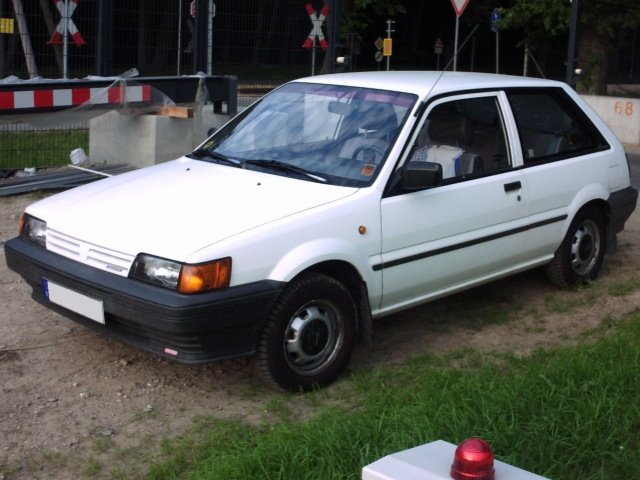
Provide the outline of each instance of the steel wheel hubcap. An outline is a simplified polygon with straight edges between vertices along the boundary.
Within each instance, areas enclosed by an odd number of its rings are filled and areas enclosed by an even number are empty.
[[[595,223],[589,220],[585,220],[578,228],[574,234],[573,241],[571,247],[571,264],[573,269],[577,274],[582,275],[588,274],[592,270],[596,263],[599,256],[601,246],[600,235],[600,231]]]
[[[315,301],[304,306],[293,316],[287,328],[284,345],[286,359],[290,366],[299,373],[310,374],[320,369],[332,360],[336,355],[343,340],[338,325],[338,318],[333,308],[327,304]]]

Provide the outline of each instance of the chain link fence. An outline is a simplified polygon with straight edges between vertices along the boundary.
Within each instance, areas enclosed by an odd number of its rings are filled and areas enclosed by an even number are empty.
[[[109,38],[109,74],[117,75],[134,67],[144,76],[170,76],[195,74],[194,37],[195,21],[190,0],[0,0],[0,80],[15,77],[22,79],[37,77],[59,79],[67,72],[68,78],[81,78],[103,72],[105,38]],[[312,74],[312,52],[301,47],[312,28],[306,6],[309,2],[318,12],[326,3],[333,8],[323,29],[330,41],[336,38],[337,14],[342,0],[215,0],[215,14],[208,25],[209,73],[215,75],[236,75],[239,79],[239,106],[246,106],[276,86],[291,79]],[[67,162],[70,149],[88,147],[88,132],[86,122],[58,128],[38,129],[22,123],[3,123],[0,104],[0,169],[58,165]],[[442,21],[429,13],[437,7],[419,0],[406,1],[408,14],[397,18],[392,65],[394,69],[434,69],[445,64],[451,50],[446,32],[438,34],[433,24]],[[336,66],[322,48],[316,48],[315,73],[338,69],[374,70],[385,67],[374,61],[376,37],[385,35],[383,19],[373,20],[362,35],[346,34],[334,53],[348,59],[348,66]],[[637,83],[640,76],[640,36],[637,30],[620,33],[627,47],[610,56],[611,76],[619,83]],[[484,24],[460,55],[463,70],[494,71],[493,53],[494,35]],[[562,73],[565,50],[554,45],[534,53],[546,73],[553,77]],[[505,65],[502,71],[518,74],[522,49],[516,48],[517,39],[504,32],[504,57],[512,57],[510,66]],[[67,56],[56,35],[65,2],[71,11],[70,35]],[[432,51],[433,38],[443,36],[447,45],[442,59]],[[450,5],[446,5],[447,13],[451,16]],[[538,75],[532,64],[531,74]]]
[[[263,2],[215,0],[215,13],[210,23],[210,75],[234,74],[242,80],[238,105],[246,106],[274,87],[290,79],[310,74],[311,53],[301,47],[311,27],[304,3],[299,0],[278,0]],[[66,73],[68,78],[82,78],[99,72],[101,30],[105,25],[100,0],[68,0],[70,17],[67,55],[59,40],[65,0],[0,0],[0,81],[35,78],[62,79]],[[111,0],[111,70],[116,75],[135,67],[142,76],[162,76],[194,74],[194,20],[191,0]],[[84,122],[61,127],[37,128],[22,122],[3,122],[0,114],[0,169],[53,166],[68,163],[70,150],[80,147],[88,151],[88,123]],[[323,55],[318,54],[318,63],[322,63]]]

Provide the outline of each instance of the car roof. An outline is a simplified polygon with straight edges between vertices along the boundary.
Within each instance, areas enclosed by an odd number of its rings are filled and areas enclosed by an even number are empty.
[[[565,83],[549,80],[536,78],[484,73],[468,72],[411,71],[374,71],[370,72],[343,73],[322,75],[303,78],[295,81],[303,82],[365,87],[394,91],[401,91],[415,94],[422,98],[439,94],[480,89],[499,89],[513,87],[565,87]]]

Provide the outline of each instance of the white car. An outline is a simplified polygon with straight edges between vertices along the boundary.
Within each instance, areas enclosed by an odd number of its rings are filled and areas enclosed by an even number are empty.
[[[290,390],[306,390],[331,383],[346,366],[357,338],[369,338],[374,319],[521,271],[544,266],[552,282],[566,287],[594,279],[606,253],[616,249],[616,236],[636,206],[637,191],[630,186],[629,166],[621,143],[579,96],[563,83],[528,78],[457,72],[379,72],[313,76],[283,85],[237,116],[190,154],[176,160],[89,184],[36,202],[26,209],[20,235],[5,244],[7,264],[31,283],[35,300],[81,323],[168,358],[191,364],[256,353],[259,370],[273,383]]]

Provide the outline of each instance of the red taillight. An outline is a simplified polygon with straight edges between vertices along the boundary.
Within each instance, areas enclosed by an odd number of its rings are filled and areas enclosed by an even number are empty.
[[[451,477],[455,480],[495,480],[494,457],[490,445],[484,440],[477,438],[469,438],[461,443],[455,451],[454,459],[450,473]]]

